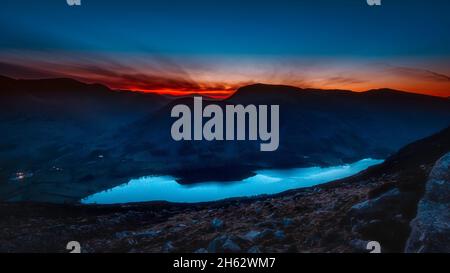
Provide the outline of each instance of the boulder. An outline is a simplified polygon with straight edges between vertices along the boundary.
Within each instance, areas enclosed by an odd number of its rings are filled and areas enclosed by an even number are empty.
[[[386,214],[393,217],[398,214],[401,213],[399,209],[406,207],[409,207],[410,203],[414,201],[415,195],[414,193],[406,192],[402,192],[397,188],[395,188],[375,198],[364,201],[353,206],[350,211],[350,215],[359,218],[375,219],[379,219],[386,218]]]
[[[380,242],[384,249],[388,252],[401,252],[409,233],[409,220],[414,217],[412,212],[417,205],[418,195],[414,192],[404,192],[395,187],[375,198],[364,201],[353,206],[349,213],[352,225],[352,230],[357,236],[365,240]]]
[[[405,252],[412,253],[435,252],[441,252],[450,253],[450,153],[448,153],[436,162],[431,172],[427,182],[424,196],[419,203],[417,214],[413,221],[411,221],[411,233],[407,241],[405,248]]]
[[[358,239],[354,239],[350,241],[349,244],[355,252],[362,253],[367,253],[367,246],[369,242],[370,241]]]
[[[261,237],[261,233],[260,231],[252,230],[248,232],[244,235],[242,237],[246,240],[253,242],[257,240]]]
[[[217,218],[214,218],[211,222],[211,228],[214,230],[219,230],[223,228],[224,223],[221,219]]]
[[[261,248],[260,250],[259,246],[253,246],[247,250],[247,253],[262,253]]]
[[[232,253],[241,252],[241,247],[235,242],[237,239],[235,236],[221,235],[213,239],[208,246],[207,251],[210,253]]]
[[[195,249],[194,253],[208,253],[208,250],[204,248],[200,248],[196,250]]]
[[[229,238],[227,238],[227,239],[222,246],[224,252],[230,252],[234,253],[242,251],[241,250],[240,246],[235,243],[234,241]]]
[[[294,225],[294,220],[290,218],[283,218],[282,223],[284,227],[288,227]]]
[[[279,240],[284,240],[286,237],[285,233],[281,230],[276,230],[274,233],[274,237]]]
[[[165,253],[170,253],[175,251],[175,247],[174,247],[172,242],[171,241],[167,241],[163,246],[162,248],[162,252]]]

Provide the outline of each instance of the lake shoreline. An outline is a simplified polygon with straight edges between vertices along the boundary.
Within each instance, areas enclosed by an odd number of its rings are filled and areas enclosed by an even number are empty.
[[[0,224],[9,236],[0,238],[0,251],[2,245],[12,251],[26,250],[32,252],[66,252],[62,243],[47,242],[56,230],[60,234],[58,242],[75,238],[80,241],[85,252],[162,252],[167,251],[194,252],[200,249],[207,249],[211,241],[222,235],[229,236],[239,241],[243,251],[252,248],[254,243],[239,239],[251,230],[276,232],[281,230],[284,234],[278,238],[270,236],[257,245],[262,252],[297,252],[301,251],[316,252],[353,252],[352,247],[347,243],[351,241],[351,233],[346,218],[346,212],[352,206],[366,197],[367,193],[383,184],[384,180],[367,180],[368,173],[373,173],[379,166],[374,167],[351,177],[307,188],[295,189],[272,195],[254,197],[234,198],[225,200],[192,204],[188,203],[150,202],[122,204],[100,205],[33,203],[0,203],[0,214],[9,216]],[[18,243],[26,233],[34,234],[33,239],[23,243]],[[223,226],[216,229],[211,226],[215,218],[223,222]],[[333,243],[327,242],[330,231],[340,240]],[[307,243],[308,238],[313,238],[321,234],[315,243]],[[39,221],[39,225],[31,225],[34,221]],[[295,247],[288,242],[297,242]],[[169,243],[174,249],[167,249]]]
[[[179,253],[206,252],[265,252],[269,253],[292,252],[366,252],[364,243],[375,238],[381,243],[384,252],[403,252],[409,233],[410,222],[413,218],[430,170],[441,156],[449,151],[449,129],[441,133],[407,146],[381,164],[372,167],[353,176],[308,188],[291,190],[275,195],[236,199],[194,204],[184,204],[164,202],[150,202],[130,204],[98,205],[34,203],[0,203],[0,230],[0,252],[68,252],[65,248],[67,242],[75,240],[80,242],[82,251],[87,253],[110,252],[175,252]],[[374,214],[363,207],[367,200],[378,200],[380,214]],[[389,200],[393,193],[399,201],[393,207]],[[224,240],[233,242],[236,248],[228,249],[229,245],[223,244]],[[384,202],[379,202],[381,196],[390,197]],[[381,221],[381,225],[372,225]]]
[[[99,192],[82,199],[80,203],[89,204],[101,204],[132,203],[150,201],[165,201],[177,203],[193,203],[217,201],[242,197],[263,196],[268,196],[290,190],[304,188],[326,183],[352,176],[372,166],[382,163],[382,160],[367,158],[349,164],[327,167],[319,167],[280,169],[268,169],[256,170],[252,176],[239,180],[224,182],[217,180],[199,183],[185,185],[179,183],[175,177],[167,176],[145,176],[138,179],[133,179],[128,182],[110,189]]]

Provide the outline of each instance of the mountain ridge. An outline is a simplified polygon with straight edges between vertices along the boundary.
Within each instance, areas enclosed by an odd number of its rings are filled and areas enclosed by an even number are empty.
[[[290,85],[280,84],[253,83],[253,84],[245,85],[237,88],[229,97],[222,99],[227,101],[237,95],[242,95],[242,93],[250,93],[256,90],[260,93],[272,92],[275,88],[279,90],[278,92],[283,93],[283,92],[290,93],[294,91],[306,93],[310,93],[314,92],[325,93],[334,92],[340,94],[362,94],[364,95],[380,93],[388,94],[409,95],[442,98],[450,98],[450,97],[441,97],[425,94],[416,93],[403,90],[399,90],[388,88],[381,88],[371,89],[364,91],[359,91],[340,89],[331,89],[309,88],[299,87]],[[11,84],[13,83],[21,85],[30,84],[37,84],[34,88],[38,87],[55,88],[74,88],[87,87],[101,89],[113,92],[131,92],[172,98],[176,98],[180,96],[168,96],[159,94],[155,92],[138,91],[136,90],[111,88],[104,84],[98,83],[89,83],[69,77],[43,78],[39,79],[30,79],[14,78],[2,75],[0,75],[0,87],[5,87],[1,84]],[[196,93],[194,94],[186,94],[185,97],[190,97],[198,95],[201,96],[201,93]]]
[[[192,106],[192,97],[170,98],[159,95],[137,92],[114,92],[103,86],[84,84],[76,81],[64,80],[25,81],[26,89],[21,81],[17,88],[2,88],[0,104],[1,123],[0,129],[4,134],[0,141],[0,181],[9,181],[18,171],[34,173],[29,180],[37,181],[35,188],[26,189],[7,182],[0,184],[0,199],[49,200],[56,202],[73,202],[99,189],[106,189],[125,182],[134,177],[156,174],[174,175],[183,183],[194,183],[208,180],[227,181],[247,175],[258,169],[323,166],[331,166],[354,162],[364,158],[386,158],[408,143],[432,134],[450,125],[450,100],[435,97],[374,92],[367,94],[348,91],[336,91],[324,90],[313,92],[287,86],[282,87],[287,93],[277,91],[280,86],[256,85],[242,87],[252,92],[241,92],[225,100],[204,100],[204,105],[212,103],[222,106],[226,104],[280,104],[280,146],[275,152],[260,152],[258,141],[174,141],[170,134],[173,121],[170,112],[173,105],[180,103]],[[55,189],[71,189],[72,195],[55,193]],[[66,93],[60,82],[74,86]],[[5,78],[1,81],[12,85],[18,81]],[[48,81],[53,82],[49,91],[45,88]],[[53,167],[65,170],[57,173],[53,172]],[[193,177],[189,173],[200,174]]]

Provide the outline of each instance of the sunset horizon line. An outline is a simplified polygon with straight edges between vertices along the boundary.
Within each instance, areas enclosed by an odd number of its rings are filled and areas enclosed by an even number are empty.
[[[131,92],[160,95],[164,96],[175,97],[191,96],[195,95],[204,96],[214,99],[226,99],[232,96],[240,89],[246,87],[255,85],[291,87],[303,90],[316,91],[340,91],[356,93],[363,93],[380,90],[389,90],[397,92],[443,98],[450,98],[450,96],[431,94],[433,93],[416,92],[409,90],[392,88],[390,87],[378,87],[359,90],[344,88],[321,88],[309,86],[302,86],[290,84],[278,83],[268,83],[252,81],[226,89],[218,89],[208,88],[195,90],[193,89],[177,89],[173,88],[165,89],[146,89],[130,86],[115,86],[107,83],[74,77],[68,75],[59,77],[56,76],[52,77],[28,78],[24,77],[13,77],[0,74],[0,77],[8,78],[13,80],[24,81],[55,80],[73,80],[83,84],[92,85],[101,85],[112,91]]]

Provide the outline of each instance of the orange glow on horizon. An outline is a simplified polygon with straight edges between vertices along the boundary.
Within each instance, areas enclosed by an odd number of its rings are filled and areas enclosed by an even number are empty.
[[[179,97],[191,95],[195,94],[199,94],[215,99],[224,99],[232,95],[236,90],[210,90],[206,89],[198,90],[185,90],[167,89],[153,90],[145,89],[134,87],[129,87],[125,88],[120,88],[126,90],[138,92],[148,93],[152,93],[160,95],[178,96]]]
[[[195,94],[200,94],[217,99],[227,98],[241,87],[256,83],[294,86],[300,88],[322,89],[327,90],[338,89],[359,92],[375,89],[388,88],[413,93],[443,97],[450,97],[450,68],[447,63],[440,59],[406,60],[383,60],[377,61],[318,58],[307,59],[268,59],[256,60],[252,58],[217,58],[212,62],[208,59],[199,59],[195,66],[188,60],[180,59],[175,62],[164,63],[152,62],[152,59],[139,58],[143,62],[138,62],[135,56],[125,56],[107,59],[93,55],[89,60],[79,61],[84,55],[78,55],[55,58],[53,54],[35,56],[31,55],[11,56],[5,55],[5,59],[10,67],[14,68],[7,71],[25,71],[25,74],[11,72],[4,75],[16,78],[26,78],[26,74],[44,75],[40,78],[70,78],[89,83],[99,83],[107,86],[112,89],[127,90],[173,96],[183,96]],[[48,59],[57,60],[49,63]]]
[[[266,84],[288,85],[300,88],[307,89],[336,90],[346,90],[354,92],[365,92],[369,90],[387,88],[412,93],[434,96],[441,97],[450,97],[450,90],[438,84],[422,83],[411,83],[399,81],[395,83],[386,83],[383,85],[368,84],[348,85],[341,85],[335,84],[323,85],[315,84],[311,86],[297,86],[293,84],[285,83],[268,83]],[[177,97],[188,96],[188,95],[199,94],[215,99],[226,99],[236,92],[238,88],[245,86],[245,85],[234,87],[236,88],[218,89],[208,89],[208,88],[196,90],[172,89],[145,89],[134,86],[130,86],[117,88],[109,85],[113,89],[123,89],[131,91],[147,93],[152,93],[160,95],[165,95]]]

